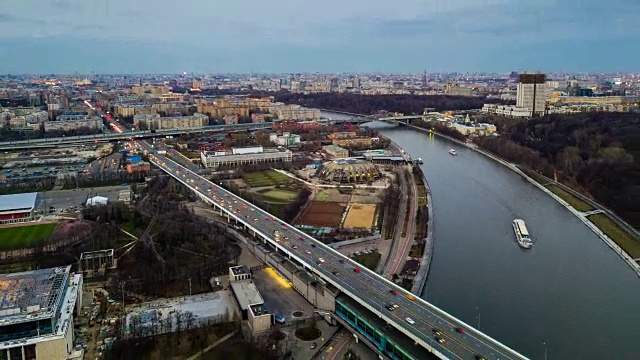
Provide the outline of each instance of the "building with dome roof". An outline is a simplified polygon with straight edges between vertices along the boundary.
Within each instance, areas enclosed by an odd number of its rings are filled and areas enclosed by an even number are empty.
[[[341,159],[338,159],[325,163],[316,171],[316,176],[326,182],[349,183],[365,183],[376,180],[382,177],[382,174],[377,165],[369,161],[352,158],[345,158]]]

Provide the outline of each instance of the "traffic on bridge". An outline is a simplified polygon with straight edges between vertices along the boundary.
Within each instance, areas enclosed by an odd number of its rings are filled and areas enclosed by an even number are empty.
[[[151,162],[199,194],[204,200],[222,210],[273,245],[279,250],[315,273],[410,338],[416,343],[442,358],[455,359],[527,359],[524,356],[469,326],[452,316],[360,265],[310,236],[204,178],[170,159],[160,154],[149,143],[138,141],[133,145],[148,154]]]

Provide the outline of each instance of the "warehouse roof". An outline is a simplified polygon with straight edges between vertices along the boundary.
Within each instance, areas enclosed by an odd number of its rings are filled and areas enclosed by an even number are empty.
[[[6,195],[0,195],[0,211],[21,210],[27,211],[31,211],[36,205],[38,193],[35,192],[31,193],[26,193]]]
[[[252,280],[247,280],[245,281],[239,281],[231,282],[230,284],[234,294],[240,306],[241,310],[246,310],[250,305],[263,304],[263,299],[261,295]]]

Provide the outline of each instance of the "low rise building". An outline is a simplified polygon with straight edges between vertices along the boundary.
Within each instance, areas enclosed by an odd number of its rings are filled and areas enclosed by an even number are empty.
[[[224,123],[227,125],[231,125],[238,124],[239,120],[239,119],[238,115],[234,114],[229,114],[224,116]]]
[[[338,132],[332,133],[327,135],[327,139],[331,140],[338,139],[345,139],[354,138],[358,135],[356,134],[358,133],[351,131],[347,132]]]
[[[320,123],[314,120],[307,121],[274,121],[272,125],[272,129],[283,130],[298,130],[296,129],[304,130],[315,129],[319,127]]]
[[[136,162],[138,163],[133,163],[127,164],[127,172],[130,174],[140,172],[146,172],[150,171],[150,163],[146,162]]]
[[[253,113],[251,116],[253,124],[254,123],[264,123],[266,120],[265,114],[259,113]]]
[[[294,134],[292,134],[288,132],[283,132],[282,136],[274,133],[270,133],[270,141],[278,145],[283,146],[289,146],[301,144],[300,143],[301,138],[300,135]]]
[[[343,147],[372,147],[372,138],[368,137],[354,137],[352,138],[343,138],[333,139],[332,142],[333,145]]]
[[[44,132],[53,131],[69,131],[87,128],[100,131],[102,130],[104,126],[101,118],[97,116],[81,115],[59,115],[55,121],[48,121],[44,122]]]
[[[322,148],[325,153],[329,155],[332,159],[347,158],[349,155],[349,151],[339,146],[333,145],[327,145]]]
[[[265,148],[261,147],[234,148],[230,151],[205,151],[201,152],[201,160],[204,166],[208,168],[214,168],[225,165],[241,165],[262,163],[269,162],[291,162],[293,154],[290,150],[279,148]]]
[[[247,280],[251,278],[251,273],[248,267],[244,265],[240,265],[238,266],[234,266],[229,268],[229,281],[231,282],[236,281]]]

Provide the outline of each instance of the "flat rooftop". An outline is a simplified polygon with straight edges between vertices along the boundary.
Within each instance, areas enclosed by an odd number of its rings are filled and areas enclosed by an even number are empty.
[[[252,280],[244,280],[242,281],[231,282],[230,284],[234,294],[239,303],[242,310],[248,309],[250,305],[264,304],[264,301],[261,295]]]
[[[53,317],[60,301],[64,298],[65,291],[69,282],[70,266],[0,275],[0,326],[25,321],[32,321],[38,318],[48,318]]]
[[[26,193],[6,195],[0,195],[0,212],[15,210],[19,210],[30,211],[35,207],[38,196],[38,192]]]
[[[268,315],[269,313],[265,306],[262,304],[258,304],[254,305],[250,305],[250,308],[253,313],[255,316],[259,316]]]
[[[234,275],[238,275],[245,274],[249,273],[249,270],[247,266],[246,265],[243,265],[239,266],[231,267],[231,269]]]

